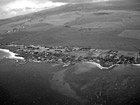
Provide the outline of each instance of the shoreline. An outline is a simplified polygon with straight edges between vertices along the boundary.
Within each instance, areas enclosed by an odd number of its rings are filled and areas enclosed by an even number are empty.
[[[109,67],[104,67],[99,64],[100,63],[92,62],[84,62],[82,63],[86,63],[90,64],[95,65],[100,69],[102,70],[103,69],[108,70],[113,68],[114,67],[119,65],[120,64],[116,64]],[[132,64],[132,66],[135,66],[140,67],[140,64]]]
[[[136,66],[140,67],[140,64],[133,64],[133,66]]]
[[[113,65],[109,67],[104,67],[99,64],[100,63],[93,62],[83,62],[86,63],[95,65],[102,70],[103,69],[109,70],[110,69],[116,66],[117,65]]]
[[[0,47],[0,51],[2,51],[9,54],[9,56],[7,57],[3,57],[5,58],[18,60],[24,60],[24,58],[22,57],[15,56],[19,54],[15,53],[14,53],[7,49],[1,49]]]

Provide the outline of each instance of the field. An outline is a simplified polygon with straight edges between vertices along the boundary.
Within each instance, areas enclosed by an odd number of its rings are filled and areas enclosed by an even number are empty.
[[[8,43],[29,44],[40,44],[53,45],[74,46],[89,46],[93,48],[106,49],[128,50],[133,51],[138,51],[140,43],[138,34],[139,30],[140,22],[139,23],[140,18],[140,14],[139,11],[129,10],[123,9],[117,10],[119,9],[115,8],[111,10],[105,8],[105,7],[101,7],[96,9],[89,4],[86,4],[85,7],[79,6],[82,10],[78,11],[76,7],[71,6],[69,7],[73,7],[73,10],[67,10],[66,12],[66,7],[61,7],[60,10],[65,10],[65,11],[52,14],[48,14],[48,16],[45,14],[32,18],[26,18],[15,22],[11,22],[7,24],[1,25],[1,33],[9,29],[9,30],[13,30],[13,28],[25,27],[24,28],[24,30],[20,31],[3,34],[1,34],[0,43]],[[105,9],[104,10],[100,10],[103,8]],[[49,13],[51,11],[47,11],[46,13],[48,12]],[[56,10],[54,11],[60,11],[58,10],[60,9]],[[132,31],[127,31],[127,30],[131,30]],[[89,9],[87,5],[89,5]]]
[[[140,30],[126,30],[124,31],[120,34],[119,35],[120,37],[131,38],[136,39],[140,39]]]

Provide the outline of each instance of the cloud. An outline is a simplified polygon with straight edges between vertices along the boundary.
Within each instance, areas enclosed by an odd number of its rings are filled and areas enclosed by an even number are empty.
[[[79,3],[88,2],[103,1],[101,0],[0,0],[0,13],[2,13],[0,17],[0,19],[3,18],[7,18],[19,15],[21,15],[25,14],[39,11],[45,9],[52,8],[67,4],[68,3]]]
[[[23,14],[25,14],[29,13],[34,12],[45,9],[52,8],[64,5],[67,3],[59,2],[55,2],[47,0],[41,0],[43,1],[35,0],[14,0],[16,1],[10,2],[8,3],[1,8],[1,10],[2,10],[9,15],[9,17],[15,16]]]
[[[65,3],[56,2],[48,1],[42,3],[38,1],[30,0],[16,0],[16,1],[8,3],[8,4],[3,7],[4,10],[7,11],[15,9],[25,9],[26,11],[26,8],[39,9],[44,8],[47,7],[45,8],[50,8],[58,6],[64,5]]]
[[[92,2],[106,2],[111,0],[92,0]]]
[[[92,2],[99,2],[114,1],[118,1],[133,2],[140,2],[140,0],[0,0],[0,19],[3,18],[5,18],[19,15],[24,14],[25,14],[38,11],[41,10],[49,8],[57,7],[58,6],[65,5],[67,3],[77,3]]]
[[[77,3],[88,2],[92,2],[92,0],[52,0],[50,1],[57,2],[62,2],[73,3]]]
[[[89,2],[99,2],[110,1],[108,0],[52,0],[50,1],[59,2],[65,2],[72,3],[76,3]]]

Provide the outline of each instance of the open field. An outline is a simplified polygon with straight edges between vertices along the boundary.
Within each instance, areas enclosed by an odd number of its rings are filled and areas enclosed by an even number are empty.
[[[19,27],[24,26],[24,30],[10,33],[2,34],[1,33],[0,43],[10,43],[31,44],[42,44],[53,45],[74,46],[89,46],[93,48],[108,49],[127,50],[134,51],[138,51],[139,49],[140,42],[136,31],[132,31],[135,30],[139,31],[140,22],[138,22],[140,18],[140,14],[139,11],[127,10],[100,10],[92,11],[89,9],[85,8],[86,10],[87,11],[83,10],[77,11],[77,9],[70,11],[60,13],[57,15],[55,14],[46,16],[48,15],[44,14],[43,16],[38,17],[29,19],[21,20],[7,24],[1,26],[1,30],[2,30],[6,31],[7,29],[11,30],[15,27]],[[129,39],[130,35],[127,37],[121,35],[129,32],[124,30],[128,30],[129,29],[133,30],[129,33],[134,35],[130,37],[136,37]]]
[[[16,33],[4,35],[2,35],[1,43],[12,43],[10,42],[21,44],[35,44],[35,45],[39,44],[54,45],[59,46],[57,45],[70,46],[89,46],[93,48],[105,49],[109,49],[126,50],[137,51],[137,49],[139,49],[140,42],[138,39],[126,38],[117,36],[125,29],[113,29],[109,28],[97,29],[85,29],[81,30],[77,28],[68,28],[61,26],[63,27],[56,27],[45,31],[25,32]]]
[[[77,28],[83,28],[81,29],[88,28],[118,28],[116,27],[120,28],[118,27],[123,27],[123,24],[120,22],[95,22],[91,23],[82,25],[77,25],[71,26]]]
[[[118,35],[121,37],[127,38],[140,39],[140,30],[126,30],[124,31],[120,34]]]

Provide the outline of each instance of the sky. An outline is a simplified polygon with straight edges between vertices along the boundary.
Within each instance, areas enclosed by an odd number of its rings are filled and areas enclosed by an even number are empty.
[[[88,2],[100,2],[105,1],[103,2],[109,1],[111,0],[0,0],[0,19],[7,18],[11,17],[25,14],[38,11],[45,9],[53,8],[56,7],[64,5],[71,3],[75,3]]]

